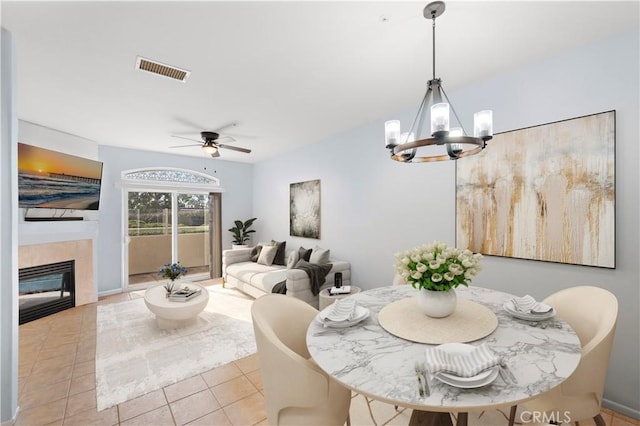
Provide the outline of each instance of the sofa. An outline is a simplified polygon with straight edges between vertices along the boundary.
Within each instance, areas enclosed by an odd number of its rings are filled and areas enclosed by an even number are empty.
[[[300,299],[308,303],[317,309],[319,301],[318,294],[313,294],[311,287],[311,282],[307,274],[303,269],[295,269],[297,250],[286,250],[285,255],[287,260],[286,265],[272,264],[263,264],[250,260],[256,251],[253,247],[228,250],[224,250],[222,256],[222,273],[225,287],[237,289],[255,298],[272,292],[274,286],[281,282],[286,281],[286,295]],[[331,268],[320,288],[321,290],[333,286],[336,272],[342,273],[342,285],[350,285],[350,262],[328,258]]]

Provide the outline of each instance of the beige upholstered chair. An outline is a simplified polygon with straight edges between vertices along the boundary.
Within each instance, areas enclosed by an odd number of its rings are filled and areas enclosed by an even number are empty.
[[[548,413],[568,411],[573,422],[593,418],[597,426],[606,426],[600,414],[603,392],[617,320],[618,305],[616,297],[608,291],[597,287],[581,286],[566,289],[549,296],[544,302],[556,309],[558,317],[569,323],[576,332],[580,340],[582,348],[582,357],[576,371],[562,384],[537,398],[525,403],[528,410]]]
[[[269,294],[255,299],[251,311],[262,375],[268,422],[272,425],[343,425],[346,421],[349,425],[349,411],[351,399],[351,392],[326,375],[310,358],[306,344],[306,330],[318,311],[299,299],[278,294]]]

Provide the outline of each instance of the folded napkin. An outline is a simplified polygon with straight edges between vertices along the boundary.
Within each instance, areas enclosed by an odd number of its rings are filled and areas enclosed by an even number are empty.
[[[542,314],[547,313],[553,308],[541,302],[537,302],[531,295],[526,295],[522,297],[515,297],[511,299],[512,302],[516,311],[524,313],[538,314]]]
[[[462,377],[472,377],[484,371],[501,363],[501,358],[492,351],[486,344],[474,347],[473,351],[463,354],[457,354],[453,355],[439,347],[432,347],[426,348],[426,365],[429,371],[434,374],[440,372],[450,373]]]
[[[330,307],[325,317],[325,321],[327,320],[336,322],[347,321],[353,318],[355,314],[355,310],[356,306],[355,300],[351,298],[337,299]]]

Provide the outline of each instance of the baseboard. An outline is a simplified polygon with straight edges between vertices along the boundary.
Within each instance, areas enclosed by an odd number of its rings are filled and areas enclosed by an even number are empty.
[[[98,292],[98,296],[99,298],[105,296],[107,296],[115,294],[121,293],[124,291],[120,288],[117,289],[107,290],[106,290]]]
[[[608,400],[605,398],[602,405],[606,408],[625,415],[632,418],[636,419],[640,419],[640,411],[612,401]]]

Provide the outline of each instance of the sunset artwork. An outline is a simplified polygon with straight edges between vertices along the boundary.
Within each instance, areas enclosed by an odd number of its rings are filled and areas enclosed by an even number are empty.
[[[93,210],[97,210],[99,206],[102,166],[101,162],[49,150],[21,143],[18,143],[18,172],[19,206],[23,208],[37,207],[42,208],[55,208]]]
[[[488,144],[487,149],[478,155],[457,161],[456,206],[456,242],[458,247],[466,247],[475,252],[490,255],[610,268],[615,268],[615,110],[603,113],[497,134]]]

